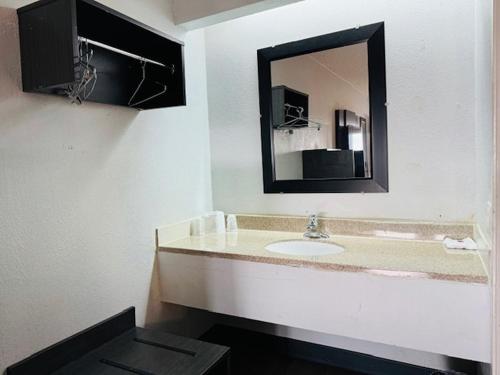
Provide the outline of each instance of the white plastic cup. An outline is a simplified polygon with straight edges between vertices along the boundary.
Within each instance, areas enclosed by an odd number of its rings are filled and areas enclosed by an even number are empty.
[[[225,217],[224,213],[220,211],[218,211],[216,212],[215,223],[215,232],[219,234],[222,234],[226,232]]]
[[[225,220],[224,213],[220,211],[213,211],[215,212],[211,212],[204,216],[206,233],[214,233],[221,234],[225,233]]]
[[[229,214],[227,217],[227,232],[237,232],[238,230],[237,219],[236,215],[232,214]]]
[[[194,236],[202,236],[206,234],[205,227],[205,221],[203,218],[199,217],[200,218],[196,218],[191,221],[191,235]]]

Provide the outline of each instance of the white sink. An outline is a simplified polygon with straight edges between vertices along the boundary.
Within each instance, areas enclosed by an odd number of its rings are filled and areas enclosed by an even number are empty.
[[[272,243],[267,245],[265,249],[271,252],[283,254],[302,256],[316,256],[336,254],[342,253],[345,249],[341,246],[332,243],[307,240],[287,240]]]

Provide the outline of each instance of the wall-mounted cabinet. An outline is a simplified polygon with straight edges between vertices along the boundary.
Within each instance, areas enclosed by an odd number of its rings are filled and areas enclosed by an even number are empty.
[[[309,114],[309,95],[282,85],[271,88],[272,90],[273,128],[277,129],[291,127],[295,128],[306,127],[308,126],[308,122],[304,120],[296,120],[297,116],[299,115],[307,118]],[[296,112],[299,107],[302,111],[300,112]],[[293,125],[286,126],[291,123]]]
[[[93,0],[42,0],[18,9],[20,35],[23,87],[23,91],[67,96],[74,102],[87,101],[131,107],[138,109],[149,109],[186,105],[183,53],[183,44],[176,40],[137,21],[115,11]]]

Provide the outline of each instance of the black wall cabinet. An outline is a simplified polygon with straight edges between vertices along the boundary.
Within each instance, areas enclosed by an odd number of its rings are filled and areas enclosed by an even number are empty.
[[[294,128],[307,127],[309,122],[303,120],[293,121],[295,117],[301,115],[294,109],[290,109],[291,113],[294,117],[287,116],[287,110],[286,105],[303,108],[302,116],[306,118],[309,116],[309,95],[282,85],[281,85],[282,86],[276,86],[272,88],[272,101],[273,123],[273,128],[282,128],[285,123],[292,121]]]
[[[84,55],[93,52],[90,62],[95,69],[97,78],[89,96],[86,100],[101,103],[147,109],[186,105],[183,53],[183,43],[92,0],[42,0],[18,9],[20,35],[23,84],[23,91],[60,95],[67,95],[68,87],[80,82],[86,71],[82,63],[82,45],[85,45]],[[154,99],[144,101],[154,95]],[[130,101],[137,90],[135,97]]]

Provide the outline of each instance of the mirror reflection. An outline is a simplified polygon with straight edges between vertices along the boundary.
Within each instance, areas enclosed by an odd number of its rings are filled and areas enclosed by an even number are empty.
[[[367,42],[336,48],[274,61],[271,64],[272,94],[272,114],[275,176],[276,180],[326,179],[359,179],[370,178],[372,173],[368,59]]]

